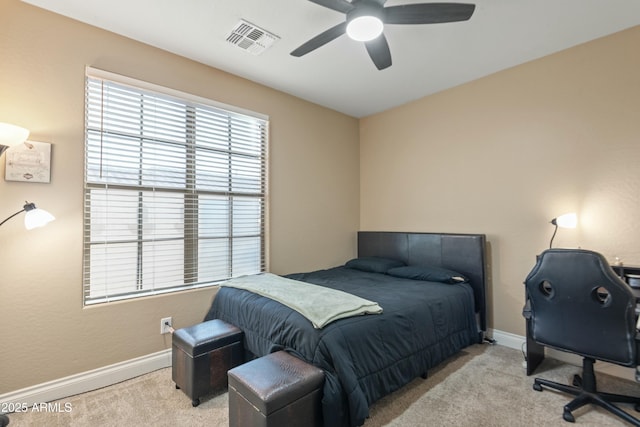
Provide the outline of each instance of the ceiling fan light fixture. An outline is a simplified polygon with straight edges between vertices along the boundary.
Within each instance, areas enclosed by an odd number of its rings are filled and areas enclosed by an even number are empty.
[[[346,30],[348,36],[352,39],[358,41],[369,41],[379,37],[383,30],[383,23],[381,19],[375,16],[367,15],[363,15],[355,18],[349,21]]]
[[[434,24],[463,21],[470,19],[475,9],[475,4],[451,3],[416,3],[385,6],[386,0],[308,0],[313,3],[346,15],[346,20],[339,23],[313,37],[289,53],[295,57],[300,57],[309,53],[345,34],[350,38],[356,41],[364,42],[366,50],[377,69],[382,71],[392,65],[392,59],[389,44],[383,31],[384,24],[399,25]]]

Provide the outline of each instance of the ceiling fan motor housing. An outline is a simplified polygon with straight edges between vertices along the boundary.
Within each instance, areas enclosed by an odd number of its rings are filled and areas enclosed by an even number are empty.
[[[391,66],[392,62],[389,46],[383,31],[385,24],[398,25],[415,24],[432,24],[465,21],[471,18],[475,9],[475,4],[453,3],[412,3],[385,7],[386,0],[308,0],[314,3],[346,15],[346,20],[328,29],[309,40],[291,52],[292,56],[300,57],[328,43],[346,33],[355,40],[364,42],[367,52],[378,70],[382,70]],[[362,24],[359,29],[357,24]]]
[[[370,16],[378,18],[380,21],[384,22],[384,9],[381,5],[376,2],[359,2],[355,8],[347,13],[346,16],[347,22],[350,22],[354,19],[365,16]]]
[[[355,8],[347,13],[346,18],[347,22],[346,33],[353,39],[357,41],[362,41],[366,42],[378,38],[383,31],[384,27],[382,16],[383,17],[384,12],[382,7],[376,3],[360,3]]]

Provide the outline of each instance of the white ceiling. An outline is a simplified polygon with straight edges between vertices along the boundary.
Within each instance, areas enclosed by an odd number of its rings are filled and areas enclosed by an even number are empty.
[[[459,0],[477,5],[470,21],[444,24],[418,25],[387,25],[385,31],[394,64],[381,72],[376,69],[362,44],[351,40],[345,35],[300,58],[289,56],[291,51],[314,36],[344,20],[344,15],[305,0],[22,0],[28,3],[122,35],[237,75],[355,117],[367,116],[560,50],[640,24],[640,0]],[[272,47],[259,55],[254,55],[227,42],[226,37],[241,18],[281,37]],[[426,2],[426,0],[388,0],[385,6]]]

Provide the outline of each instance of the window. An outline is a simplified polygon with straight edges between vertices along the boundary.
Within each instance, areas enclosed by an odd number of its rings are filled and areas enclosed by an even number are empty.
[[[265,117],[203,99],[87,67],[86,87],[83,287],[85,305],[211,285],[218,281],[265,270],[266,154],[268,122]]]

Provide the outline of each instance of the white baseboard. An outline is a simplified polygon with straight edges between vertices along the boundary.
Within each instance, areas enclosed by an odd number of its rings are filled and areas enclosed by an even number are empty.
[[[526,341],[525,337],[498,330],[492,329],[488,329],[488,336],[496,340],[496,343],[503,346],[519,350],[523,350],[525,345]]]
[[[0,402],[7,403],[32,405],[37,403],[50,402],[115,384],[153,371],[171,366],[171,348],[159,352],[67,377],[0,395]],[[490,329],[487,336],[496,340],[496,344],[523,351],[526,341],[525,337],[498,330]],[[600,362],[595,365],[597,371],[623,378],[633,380],[635,379],[635,370],[604,362]],[[581,357],[547,348],[545,350],[546,356],[581,367]]]
[[[490,329],[487,334],[498,342],[497,344],[524,351],[526,342],[525,336],[520,336],[506,332]],[[610,375],[629,380],[635,381],[635,369],[621,366],[610,363],[600,361],[594,365],[596,372],[606,373]],[[582,358],[575,354],[564,352],[549,348],[545,348],[545,356],[580,367],[582,366]]]
[[[97,389],[114,384],[160,369],[171,366],[171,348],[137,358],[85,372],[40,384],[0,395],[0,402],[7,403],[32,405],[38,403],[48,402]]]

